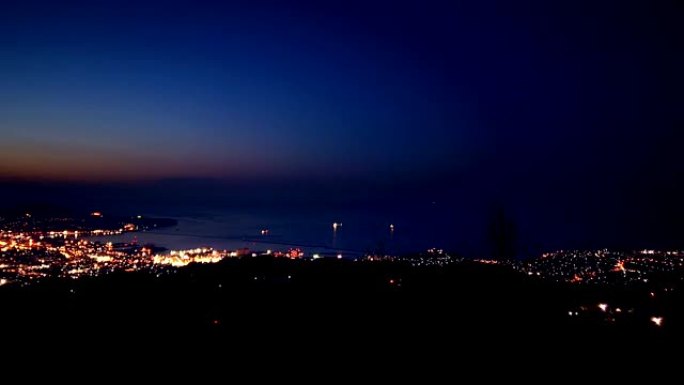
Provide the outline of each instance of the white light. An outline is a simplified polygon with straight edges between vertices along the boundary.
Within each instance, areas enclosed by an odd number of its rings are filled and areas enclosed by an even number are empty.
[[[599,304],[598,306],[601,310],[605,312],[607,309],[608,305],[604,303]]]
[[[656,326],[662,326],[663,321],[663,317],[651,317],[650,321],[651,320]]]
[[[321,258],[319,254],[313,254],[312,258],[314,259],[318,259]]]
[[[337,257],[337,259],[342,259],[342,254],[338,254]]]

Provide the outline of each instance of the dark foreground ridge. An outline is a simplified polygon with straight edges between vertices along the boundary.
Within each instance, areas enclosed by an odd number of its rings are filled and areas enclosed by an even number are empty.
[[[227,259],[212,265],[191,265],[173,274],[119,273],[93,278],[50,280],[28,287],[8,285],[0,289],[0,300],[3,305],[2,329],[14,334],[42,339],[54,337],[85,338],[95,341],[107,341],[116,336],[125,336],[139,342],[160,338],[196,337],[210,343],[314,343],[333,348],[338,344],[388,345],[397,346],[409,343],[448,349],[470,343],[480,344],[513,340],[519,343],[540,342],[558,347],[591,345],[597,338],[604,342],[624,339],[649,343],[665,343],[679,341],[682,301],[678,286],[669,293],[664,324],[658,326],[649,320],[649,299],[630,294],[630,289],[579,287],[549,282],[496,265],[466,262],[442,266],[415,267],[403,262],[374,262],[325,259],[310,261],[261,256]],[[597,306],[608,299],[627,304],[617,314],[613,308],[602,309]]]

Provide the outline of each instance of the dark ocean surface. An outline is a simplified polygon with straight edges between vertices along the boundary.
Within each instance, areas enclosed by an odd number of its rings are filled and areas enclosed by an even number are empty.
[[[284,251],[297,247],[305,251],[326,254],[360,255],[366,253],[385,253],[398,254],[422,250],[433,247],[455,249],[459,248],[459,241],[463,242],[460,248],[464,249],[466,244],[455,230],[455,224],[451,223],[431,203],[422,209],[391,213],[366,209],[325,210],[281,209],[254,209],[208,210],[187,214],[187,210],[172,208],[143,213],[148,216],[172,217],[178,220],[178,226],[143,232],[132,232],[117,236],[93,237],[105,241],[150,243],[171,249],[185,249],[203,246],[232,250],[246,247],[253,251],[276,250]],[[333,223],[339,224],[335,230]]]
[[[440,248],[468,257],[488,257],[494,249],[491,234],[492,224],[501,213],[514,230],[513,238],[515,254],[520,257],[536,256],[545,251],[562,249],[618,248],[623,249],[682,249],[683,213],[682,203],[672,204],[673,198],[665,194],[661,200],[645,200],[629,194],[612,194],[597,187],[569,185],[565,188],[540,187],[535,189],[520,181],[501,188],[484,176],[478,185],[452,183],[450,187],[442,181],[427,181],[423,183],[393,183],[346,180],[321,182],[317,180],[287,181],[263,183],[232,183],[209,180],[174,180],[144,184],[69,184],[5,181],[0,188],[0,198],[3,208],[55,207],[83,215],[95,210],[111,215],[139,215],[176,218],[179,226],[147,232],[130,233],[110,239],[114,241],[138,241],[172,249],[181,249],[208,246],[219,249],[286,250],[299,246],[306,251],[348,255],[365,253],[398,254]],[[579,199],[588,192],[613,198],[589,200]],[[343,224],[333,232],[334,222]]]

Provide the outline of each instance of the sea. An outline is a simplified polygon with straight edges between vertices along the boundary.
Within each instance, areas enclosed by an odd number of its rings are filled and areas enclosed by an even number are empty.
[[[445,189],[439,183],[376,188],[364,183],[288,183],[251,186],[230,186],[213,181],[189,180],[150,184],[86,185],[23,183],[5,183],[0,191],[2,205],[10,207],[44,207],[63,208],[82,215],[94,211],[119,216],[123,215],[173,218],[178,221],[177,226],[142,232],[133,232],[98,240],[150,244],[174,250],[207,247],[224,250],[249,249],[255,251],[287,251],[291,248],[299,248],[306,252],[350,256],[365,254],[400,254],[420,252],[430,248],[442,249],[463,257],[489,257],[493,252],[492,226],[502,212],[511,226],[516,257],[534,257],[551,250],[612,248],[629,249],[680,249],[682,245],[680,217],[667,206],[663,210],[643,212],[639,205],[630,206],[631,211],[625,211],[619,201],[612,205],[582,205],[565,196],[543,196],[503,191],[499,195],[477,188]]]
[[[280,208],[258,209],[215,209],[189,210],[174,208],[136,214],[151,217],[173,218],[177,220],[176,226],[111,236],[89,237],[103,242],[151,244],[173,250],[207,247],[224,250],[248,249],[253,252],[274,251],[286,252],[297,247],[306,253],[318,253],[322,255],[341,255],[345,257],[354,257],[367,254],[394,255],[416,252],[432,248],[463,251],[472,249],[476,245],[468,243],[466,234],[458,231],[459,224],[439,209],[437,202],[430,202],[422,207],[393,211],[365,208],[325,209]]]

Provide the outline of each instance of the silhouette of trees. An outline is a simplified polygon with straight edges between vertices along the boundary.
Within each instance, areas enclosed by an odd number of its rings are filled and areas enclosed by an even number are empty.
[[[510,218],[501,206],[494,211],[489,227],[489,239],[491,243],[493,256],[497,259],[510,259],[516,257],[516,241],[517,231],[514,221]]]

